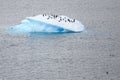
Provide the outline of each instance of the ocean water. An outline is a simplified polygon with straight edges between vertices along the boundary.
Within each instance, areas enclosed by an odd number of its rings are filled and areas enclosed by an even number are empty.
[[[0,34],[0,59],[1,68],[0,72],[2,79],[14,80],[19,78],[24,80],[26,79],[30,79],[30,80],[34,79],[39,80],[39,79],[48,80],[57,80],[55,79],[62,80],[77,79],[77,80],[86,78],[89,79],[93,79],[93,76],[97,75],[95,79],[101,78],[104,79],[104,80],[108,78],[106,73],[109,72],[115,72],[107,69],[114,69],[115,65],[116,64],[112,62],[119,60],[119,56],[116,51],[116,53],[114,53],[114,48],[117,52],[117,46],[119,46],[118,44],[114,43],[113,39],[106,37],[109,34],[104,35],[91,30],[87,30],[80,33],[64,33],[54,34],[38,33],[20,34],[10,33],[6,31],[3,29]],[[106,71],[104,71],[104,68],[106,68]],[[113,64],[113,66],[110,65]],[[105,53],[108,52],[107,54]],[[113,60],[110,59],[112,58]],[[118,68],[120,67],[115,67]]]
[[[120,33],[119,35],[120,27],[119,29],[120,23],[119,15],[120,13],[119,6],[120,1],[118,0],[76,0],[39,0],[0,0],[0,37],[0,80],[120,80],[120,54]],[[37,15],[38,14],[46,13],[49,12],[57,14],[64,14],[81,21],[85,26],[86,30],[80,33],[73,33],[51,34],[37,33],[23,34],[19,34],[11,33],[6,30],[9,26],[13,26],[16,25],[27,16]]]

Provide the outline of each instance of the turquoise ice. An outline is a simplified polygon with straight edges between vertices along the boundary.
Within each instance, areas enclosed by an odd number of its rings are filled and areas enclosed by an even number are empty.
[[[66,29],[61,28],[58,26],[53,25],[44,23],[44,22],[37,21],[28,19],[27,20],[23,20],[21,24],[20,25],[12,26],[10,28],[12,31],[17,32],[22,32],[26,33],[31,32],[71,32],[68,30],[64,30]]]

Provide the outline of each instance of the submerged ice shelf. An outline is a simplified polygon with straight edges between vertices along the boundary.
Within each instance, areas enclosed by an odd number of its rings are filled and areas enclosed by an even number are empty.
[[[39,15],[32,17],[27,17],[26,19],[22,20],[21,24],[20,25],[12,26],[11,25],[10,30],[17,32],[23,32],[27,33],[32,32],[43,32],[48,33],[52,33],[56,32],[54,33],[65,32],[80,32],[84,30],[84,25],[80,22],[78,20],[72,19],[66,16],[62,15],[50,15],[42,14],[44,15]]]

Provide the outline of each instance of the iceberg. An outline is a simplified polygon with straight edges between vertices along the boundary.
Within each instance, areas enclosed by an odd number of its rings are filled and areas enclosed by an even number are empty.
[[[46,14],[42,14],[40,15],[35,16],[31,17],[25,17],[27,18],[23,20],[22,19],[21,24],[15,26],[11,26],[10,29],[11,30],[17,32],[26,32],[24,33],[36,32],[51,33],[58,33],[63,32],[61,33],[66,32],[80,32],[84,30],[84,25],[80,22],[78,20],[72,19],[66,16],[62,15],[54,15]]]

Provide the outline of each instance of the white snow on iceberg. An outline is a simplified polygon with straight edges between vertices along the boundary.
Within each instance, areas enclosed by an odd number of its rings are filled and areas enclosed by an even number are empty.
[[[22,21],[20,25],[18,25],[10,27],[11,30],[17,32],[26,32],[24,33],[28,32],[26,33],[31,32],[42,32],[51,33],[58,32],[56,33],[63,32],[80,32],[84,30],[84,25],[82,25],[82,23],[77,20],[69,18],[69,17],[62,15],[50,15],[42,14],[44,15],[39,15],[32,17],[28,17],[24,20]]]

